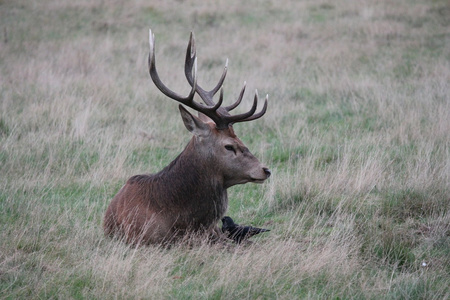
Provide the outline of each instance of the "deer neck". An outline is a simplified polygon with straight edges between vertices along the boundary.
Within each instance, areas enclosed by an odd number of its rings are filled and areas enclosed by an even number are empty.
[[[211,159],[203,155],[197,151],[195,138],[192,138],[181,154],[165,168],[161,172],[168,180],[167,182],[175,183],[173,188],[180,188],[184,190],[190,189],[189,195],[199,192],[203,194],[207,193],[211,193],[211,196],[219,194],[222,198],[224,192],[226,195],[226,189],[224,185],[223,178],[220,174],[217,174],[216,167]]]
[[[166,205],[170,203],[170,207],[183,207],[183,212],[176,211],[179,216],[178,224],[215,224],[225,214],[228,204],[227,191],[223,184],[223,179],[214,174],[215,170],[214,165],[209,165],[205,157],[201,157],[195,150],[195,142],[191,141],[182,153],[164,169],[156,175],[158,182],[171,183],[164,188],[165,197],[164,201]]]

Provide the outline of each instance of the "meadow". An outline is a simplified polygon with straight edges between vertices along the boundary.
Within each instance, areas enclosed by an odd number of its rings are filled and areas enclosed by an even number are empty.
[[[0,299],[450,299],[450,3],[444,0],[352,1],[337,0],[265,1],[112,1],[0,0]],[[185,51],[191,30],[195,32],[198,58],[198,83],[206,88],[215,85],[228,57],[229,67],[224,89],[226,104],[234,102],[245,80],[248,91],[238,112],[249,110],[255,88],[261,97],[269,93],[269,108],[264,118],[234,126],[236,133],[256,156],[272,170],[272,177],[262,185],[249,184],[230,187],[228,214],[239,223],[272,229],[243,246],[202,244],[192,247],[180,244],[169,249],[153,246],[134,248],[103,235],[102,218],[111,199],[131,175],[158,172],[181,152],[191,137],[180,118],[176,102],[163,96],[150,80],[147,65],[149,27],[155,33],[158,70],[163,81],[175,91],[185,94],[190,90],[183,73]]]

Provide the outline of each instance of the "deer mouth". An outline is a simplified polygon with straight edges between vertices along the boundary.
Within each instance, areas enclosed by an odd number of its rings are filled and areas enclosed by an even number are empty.
[[[263,183],[267,178],[262,179],[252,178],[251,177],[250,182],[255,183]]]

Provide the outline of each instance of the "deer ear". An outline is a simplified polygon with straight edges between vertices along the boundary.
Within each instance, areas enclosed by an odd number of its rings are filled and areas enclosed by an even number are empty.
[[[197,136],[205,136],[209,135],[211,130],[208,124],[205,123],[197,117],[194,116],[189,112],[181,105],[179,105],[179,108],[182,119],[187,130]]]

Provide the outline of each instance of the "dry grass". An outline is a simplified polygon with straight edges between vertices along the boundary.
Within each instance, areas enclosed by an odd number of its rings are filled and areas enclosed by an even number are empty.
[[[144,1],[101,3],[81,1],[0,1],[0,241],[0,298],[73,298],[280,299],[311,298],[449,299],[450,215],[450,46],[449,2],[443,1],[387,1],[365,2],[343,1],[217,1],[213,4],[200,1]],[[107,204],[130,175],[160,170],[182,150],[189,137],[178,115],[175,103],[164,98],[150,82],[146,65],[148,27],[155,31],[158,65],[161,76],[175,91],[189,91],[181,67],[190,29],[195,30],[199,60],[199,84],[211,87],[220,76],[226,57],[230,60],[224,98],[229,102],[236,97],[244,79],[250,92],[258,87],[260,95],[270,94],[269,111],[261,120],[234,127],[249,148],[273,170],[273,177],[263,185],[244,185],[231,188],[229,214],[239,222],[272,228],[249,246],[179,245],[168,250],[154,246],[136,249],[102,236],[101,223]],[[246,96],[242,111],[250,106],[251,95]]]

